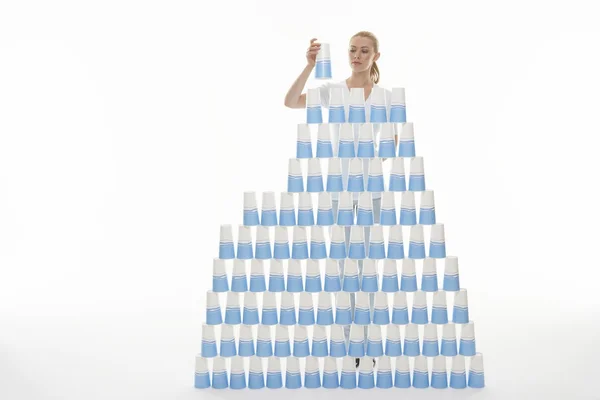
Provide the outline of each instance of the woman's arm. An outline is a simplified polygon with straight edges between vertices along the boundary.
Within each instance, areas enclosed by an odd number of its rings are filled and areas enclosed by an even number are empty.
[[[306,53],[307,65],[289,89],[284,101],[284,106],[292,108],[306,108],[306,94],[302,94],[302,91],[316,63],[316,57],[321,45],[313,42],[318,39],[314,38],[310,40],[310,45]]]

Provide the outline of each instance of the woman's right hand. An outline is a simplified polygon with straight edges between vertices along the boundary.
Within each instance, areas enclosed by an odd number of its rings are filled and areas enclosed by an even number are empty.
[[[318,43],[313,43],[318,39],[314,38],[310,40],[310,45],[306,53],[306,58],[309,66],[315,66],[316,62],[316,56],[322,44]]]

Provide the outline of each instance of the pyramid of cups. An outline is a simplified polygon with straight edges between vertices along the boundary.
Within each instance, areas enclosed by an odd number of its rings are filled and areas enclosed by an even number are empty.
[[[370,94],[370,104],[365,104],[364,89],[349,88],[349,102],[344,105],[342,88],[331,90],[327,107],[321,105],[320,88],[308,88],[305,119],[296,125],[296,155],[288,160],[287,192],[243,192],[243,210],[235,211],[241,220],[237,225],[221,224],[217,258],[213,255],[212,289],[206,292],[200,349],[196,357],[195,388],[204,389],[388,388],[393,389],[424,388],[484,388],[483,357],[476,349],[475,327],[469,311],[467,289],[460,285],[459,258],[446,250],[445,225],[436,218],[434,191],[426,185],[424,159],[416,153],[415,127],[406,117],[405,88],[394,87],[389,90],[376,86]],[[316,78],[331,79],[330,59],[317,58]]]

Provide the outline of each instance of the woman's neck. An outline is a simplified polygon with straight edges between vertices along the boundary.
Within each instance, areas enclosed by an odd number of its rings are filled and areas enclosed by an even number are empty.
[[[363,71],[365,72],[352,73],[352,75],[348,78],[346,80],[347,85],[349,88],[356,87],[368,88],[373,87],[373,82],[370,76],[370,71]]]

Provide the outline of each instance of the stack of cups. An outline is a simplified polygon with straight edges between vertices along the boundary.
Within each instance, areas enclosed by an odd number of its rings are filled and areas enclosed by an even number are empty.
[[[394,125],[393,123],[383,123],[381,126],[380,140],[379,141],[378,156],[382,158],[389,158],[396,157]]]
[[[263,192],[262,199],[262,209],[260,221],[262,226],[275,226],[278,224],[277,217],[276,205],[275,196],[274,192]]]
[[[350,95],[349,116],[348,121],[351,123],[365,123],[366,121],[365,103],[364,92],[364,88],[350,88]]]
[[[424,166],[423,157],[419,156],[411,157],[410,164],[409,187],[408,191],[425,191],[425,185]]]
[[[330,51],[330,47],[329,43],[321,43],[321,46],[316,56],[315,79],[332,79],[332,72]]]
[[[283,268],[282,261],[277,259],[270,259],[269,284],[269,292],[281,292],[285,290],[285,286],[283,272]]]
[[[280,226],[295,226],[296,222],[294,198],[293,193],[286,192],[282,192],[280,196],[280,217],[279,215]]]
[[[414,125],[412,122],[407,122],[402,124],[399,140],[399,144],[398,157],[415,157]]]
[[[389,192],[402,192],[406,191],[406,182],[405,173],[404,158],[398,157],[393,158],[389,181]]]
[[[311,133],[309,125],[305,123],[301,123],[297,125],[297,137],[296,158],[301,159],[307,158],[310,159],[313,155],[312,150]]]
[[[316,158],[329,158],[333,157],[333,149],[330,132],[329,124],[323,123],[318,125],[317,144]]]
[[[235,258],[234,243],[233,239],[232,226],[228,224],[225,224],[220,226],[219,259],[231,259]]]
[[[371,99],[371,103],[370,122],[375,123],[384,123],[388,122],[387,115],[387,106],[385,96],[386,94],[384,88],[376,86],[372,88]]]
[[[392,88],[391,104],[390,115],[390,122],[399,123],[406,123],[406,112],[405,93],[405,89],[397,87],[398,88]]]
[[[309,88],[307,91],[306,101],[307,119],[307,124],[314,124],[323,123],[322,114],[322,109],[319,88]]]
[[[328,121],[330,123],[345,123],[346,121],[344,102],[343,92],[343,88],[339,87],[331,87],[330,92],[329,112]]]
[[[248,226],[255,226],[259,225],[259,221],[257,205],[256,196],[255,192],[252,191],[248,192],[244,192],[244,204],[243,221],[243,225]]]

